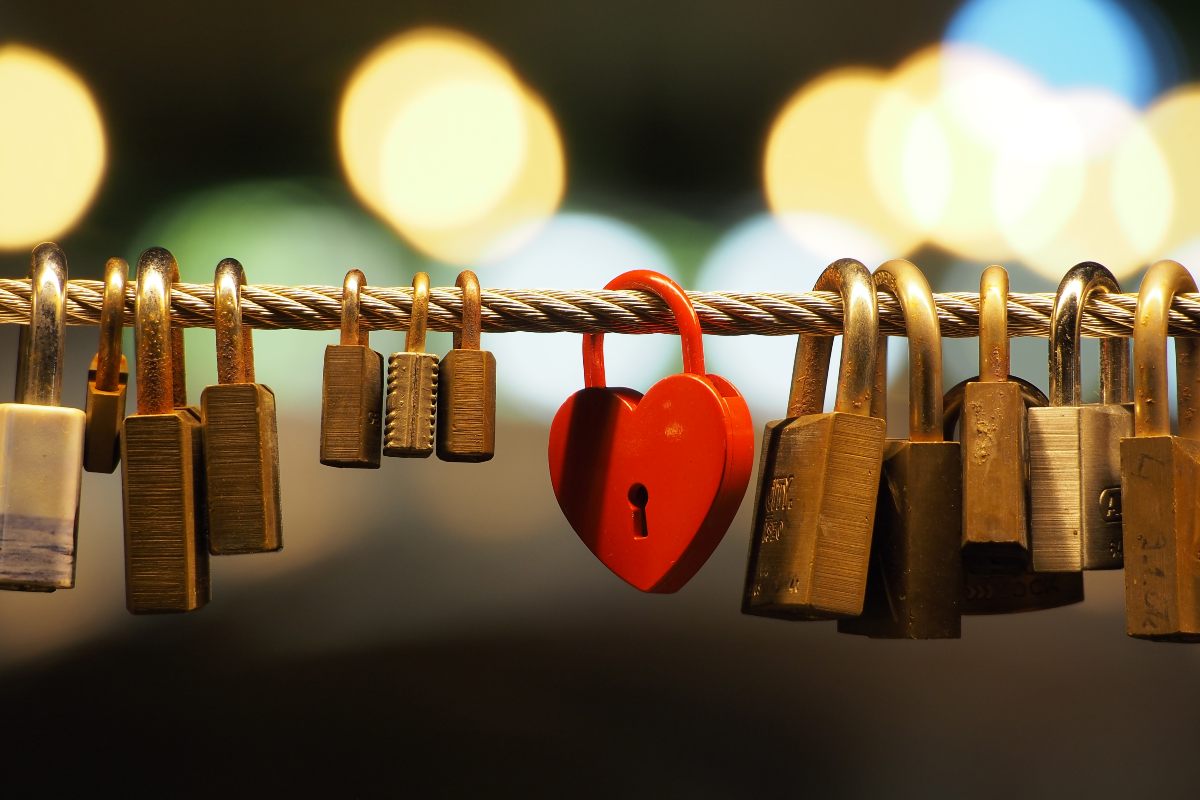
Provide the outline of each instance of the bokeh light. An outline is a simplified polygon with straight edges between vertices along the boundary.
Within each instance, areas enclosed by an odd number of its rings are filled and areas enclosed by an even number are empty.
[[[1200,266],[1200,150],[1197,146],[1197,133],[1200,129],[1200,85],[1193,84],[1167,95],[1154,104],[1145,115],[1146,125],[1164,159],[1167,170],[1172,179],[1174,202],[1160,249],[1163,256],[1173,258],[1190,267]]]
[[[80,77],[52,56],[24,46],[10,45],[0,47],[0,106],[5,110],[0,127],[0,249],[22,249],[46,239],[56,238],[72,227],[87,209],[95,195],[106,165],[106,140],[100,112],[91,93]]]
[[[340,152],[348,180],[362,201],[422,252],[443,262],[488,262],[504,256],[529,240],[560,204],[565,187],[565,163],[559,129],[544,102],[523,85],[506,62],[486,45],[461,33],[426,27],[396,37],[373,51],[357,69],[344,92],[339,121]]]

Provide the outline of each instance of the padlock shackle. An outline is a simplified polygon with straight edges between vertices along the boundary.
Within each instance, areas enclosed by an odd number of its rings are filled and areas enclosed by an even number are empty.
[[[813,288],[817,291],[833,291],[841,294],[843,314],[842,346],[835,407],[838,412],[867,416],[871,414],[875,375],[879,319],[875,288],[870,272],[862,263],[852,259],[841,259],[830,264],[820,275]],[[802,334],[798,339],[793,368],[787,413],[788,418],[820,413],[823,409],[833,336],[820,334]]]
[[[369,346],[369,331],[361,322],[361,291],[367,284],[364,273],[358,269],[351,269],[346,273],[343,283],[340,320],[340,337],[339,344],[343,346]]]
[[[685,290],[669,277],[651,270],[633,270],[615,277],[605,286],[605,290],[639,290],[655,295],[670,308],[681,339],[684,372],[699,375],[706,374],[699,317]],[[606,383],[603,343],[604,333],[584,334],[582,346],[585,386],[589,388],[604,387]]]
[[[909,349],[910,380],[909,399],[909,440],[916,442],[943,442],[942,348],[937,310],[930,285],[921,270],[910,262],[902,259],[886,261],[874,271],[873,280],[878,290],[894,297],[899,304],[904,318]],[[875,365],[875,385],[871,403],[873,416],[886,419],[887,375],[887,336],[879,335]]]
[[[453,332],[453,349],[481,350],[481,288],[476,274],[469,270],[462,270],[456,280],[456,286],[461,289],[462,305],[462,316],[459,328]]]
[[[118,390],[120,384],[122,343],[128,264],[124,259],[117,257],[108,258],[105,267],[103,297],[99,325],[99,333],[94,382],[97,390],[109,392]]]
[[[943,399],[944,414],[943,423],[943,435],[945,440],[952,440],[962,412],[967,384],[974,382],[984,382],[981,375],[959,382],[946,393]],[[1020,397],[1026,409],[1047,406],[1049,401],[1045,394],[1035,385],[1024,379],[1008,374],[1004,381],[1015,383],[1020,387]]]
[[[405,339],[405,351],[412,353],[424,353],[426,348],[427,325],[430,290],[430,282],[428,274],[424,272],[417,272],[412,279],[413,297],[409,324]]]
[[[135,351],[137,379],[137,414],[169,414],[174,408],[186,406],[186,389],[184,385],[182,330],[171,325],[171,291],[173,283],[179,279],[178,265],[172,254],[164,248],[152,247],[143,252],[138,260],[135,306]]]
[[[67,261],[64,253],[55,243],[41,243],[33,250],[31,258],[31,308],[29,325],[21,338],[18,369],[16,402],[44,406],[60,406],[61,400],[66,331],[65,311],[67,283]]]
[[[1011,362],[1007,320],[1007,305],[1009,290],[1008,272],[1001,266],[993,265],[986,268],[981,275],[979,294],[979,382],[1004,382],[1008,380]]]
[[[1116,279],[1108,269],[1096,262],[1081,262],[1067,272],[1057,290],[1050,318],[1049,351],[1049,398],[1051,406],[1076,406],[1082,403],[1080,351],[1083,312],[1089,299],[1096,293],[1120,293],[1121,289]],[[1129,345],[1125,338],[1104,338],[1100,346],[1102,403],[1119,404],[1129,402]]]
[[[253,352],[252,328],[242,325],[241,306],[241,289],[246,282],[243,266],[235,258],[225,258],[216,266],[214,277],[214,322],[216,349],[217,381],[221,384],[255,383]]]
[[[1163,260],[1151,266],[1143,279],[1138,297],[1134,322],[1134,418],[1135,436],[1169,436],[1171,432],[1168,387],[1167,343],[1169,311],[1176,293],[1197,293],[1196,282],[1188,271],[1175,261]],[[1177,399],[1180,436],[1200,440],[1200,337],[1176,337]]]

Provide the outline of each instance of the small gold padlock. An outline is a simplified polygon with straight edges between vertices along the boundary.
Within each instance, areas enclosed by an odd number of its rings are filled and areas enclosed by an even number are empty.
[[[383,360],[380,354],[369,347],[368,330],[360,322],[361,289],[366,286],[366,278],[359,269],[348,271],[343,282],[340,343],[325,347],[323,376],[320,460],[326,466],[375,469],[380,467],[382,430],[383,376]]]
[[[209,532],[209,552],[214,555],[279,551],[283,546],[279,480],[278,445],[275,398],[269,387],[255,382],[252,331],[242,324],[240,294],[245,278],[241,263],[227,258],[217,265],[214,282],[214,319],[218,384],[206,387],[201,398],[201,414],[204,426],[204,451]]]
[[[182,330],[171,325],[171,289],[179,274],[176,260],[165,248],[150,248],[139,257],[135,323],[135,342],[137,378],[137,413],[125,419],[121,436],[125,539],[126,599],[130,613],[184,612],[199,609],[209,601],[209,568],[204,493],[205,489],[202,426],[198,411],[186,405]]]
[[[437,455],[444,461],[479,462],[490,460],[495,452],[496,360],[491,352],[481,350],[481,292],[478,280],[473,272],[466,270],[459,274],[455,284],[462,290],[463,313],[460,328],[454,332],[453,348],[442,360],[439,367],[437,423]]]
[[[414,291],[409,326],[405,341],[405,351],[392,354],[389,359],[383,453],[388,456],[413,457],[425,458],[433,453],[435,438],[435,417],[438,395],[439,361],[435,354],[425,352],[429,298],[429,276],[423,272],[418,272],[411,283]]]
[[[1174,261],[1159,261],[1147,271],[1140,288],[1134,322],[1134,381],[1135,407],[1134,436],[1121,440],[1122,487],[1127,634],[1134,637],[1167,641],[1200,641],[1200,493],[1200,337],[1176,337],[1179,436],[1172,436],[1168,392],[1167,336],[1169,311],[1176,293],[1197,292],[1197,285],[1187,270]]]
[[[106,262],[103,300],[100,317],[98,350],[90,365],[85,405],[86,424],[85,429],[84,469],[90,472],[113,473],[120,460],[120,429],[125,416],[128,378],[127,358],[122,354],[122,336],[128,263],[122,258],[111,258]]]

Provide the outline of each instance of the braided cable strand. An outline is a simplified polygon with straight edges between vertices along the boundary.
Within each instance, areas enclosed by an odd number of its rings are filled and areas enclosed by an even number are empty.
[[[483,328],[486,332],[673,333],[670,310],[655,297],[638,291],[485,289],[482,295]],[[841,333],[841,300],[835,292],[792,293],[689,292],[705,333],[720,335],[790,335],[800,333]],[[243,323],[258,329],[331,330],[339,327],[341,286],[246,285],[243,290]],[[407,330],[412,301],[411,287],[366,287],[362,296],[362,322],[373,330]],[[1083,318],[1083,334],[1092,337],[1130,337],[1136,294],[1105,294],[1091,297]],[[1052,293],[1010,293],[1008,307],[1010,336],[1048,336]],[[978,335],[978,294],[965,292],[936,293],[935,297],[943,336],[963,338]],[[213,287],[209,284],[176,283],[173,288],[172,313],[176,324],[185,327],[213,327]],[[103,283],[95,280],[69,281],[67,312],[69,325],[97,325],[103,301]],[[0,322],[23,323],[28,321],[31,287],[28,279],[0,279]],[[431,330],[455,330],[461,315],[461,292],[455,287],[431,289],[428,325]],[[1200,294],[1177,295],[1169,318],[1172,335],[1200,335]],[[883,294],[878,300],[882,331],[901,336],[904,330],[901,312],[894,300]],[[127,287],[125,322],[131,326],[136,286]]]

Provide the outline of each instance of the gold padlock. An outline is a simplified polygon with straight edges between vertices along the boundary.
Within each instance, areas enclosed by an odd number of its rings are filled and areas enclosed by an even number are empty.
[[[380,354],[369,347],[368,331],[360,322],[361,289],[367,284],[364,274],[357,269],[348,271],[343,282],[340,343],[326,346],[323,372],[320,462],[326,466],[378,469],[381,459],[383,384],[383,360]]]
[[[90,365],[85,405],[86,424],[85,429],[84,469],[90,472],[111,473],[115,471],[120,459],[120,427],[125,416],[128,375],[127,359],[122,353],[122,335],[128,265],[122,258],[111,258],[106,262],[103,300],[100,317],[98,350]]]
[[[835,411],[821,414],[833,337],[808,333],[798,337],[787,418],[768,423],[764,433],[758,485],[742,611],[747,614],[795,619],[818,619],[857,615],[862,612],[885,435],[885,420],[871,415],[878,331],[877,301],[871,274],[860,262],[844,258],[825,268],[814,289],[840,292],[843,305],[843,341]]]
[[[383,451],[386,456],[414,457],[426,458],[433,453],[435,438],[435,416],[438,394],[439,361],[435,354],[425,352],[429,298],[429,276],[419,271],[413,278],[412,286],[414,291],[409,327],[406,335],[404,352],[393,353],[389,358]]]
[[[1176,337],[1179,436],[1172,436],[1168,392],[1167,338],[1169,310],[1176,293],[1197,292],[1197,285],[1187,270],[1174,261],[1159,261],[1143,276],[1134,320],[1134,436],[1121,440],[1122,489],[1127,633],[1132,637],[1170,641],[1200,641],[1200,487],[1200,337]]]
[[[942,355],[937,310],[930,286],[921,271],[907,260],[893,260],[882,265],[873,273],[876,287],[897,299],[904,317],[910,353],[909,439],[888,439],[885,444],[865,603],[861,616],[838,620],[839,632],[882,638],[932,639],[960,637],[960,599],[962,594],[961,517],[961,464],[959,442],[945,440],[943,432]],[[882,417],[886,414],[887,338],[881,337],[877,350],[876,380],[872,396],[873,416]]]
[[[490,460],[495,453],[496,361],[492,353],[481,349],[481,292],[477,277],[468,269],[459,274],[455,284],[462,290],[463,313],[460,328],[453,333],[453,349],[446,354],[439,366],[437,424],[437,455],[444,461],[479,462]]]

